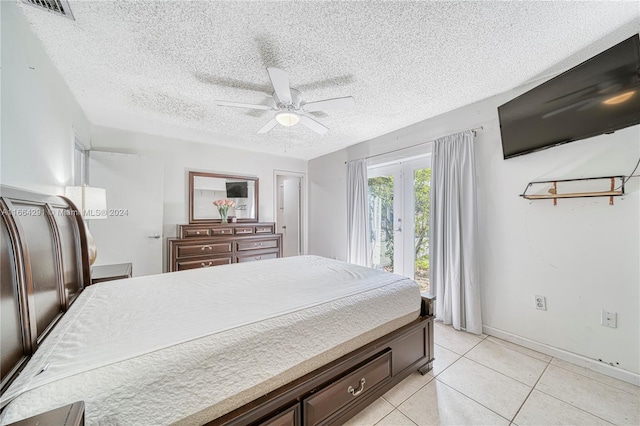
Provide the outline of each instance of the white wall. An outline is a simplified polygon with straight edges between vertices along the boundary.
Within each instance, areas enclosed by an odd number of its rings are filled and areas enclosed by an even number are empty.
[[[640,226],[639,179],[631,179],[626,186],[627,196],[615,199],[615,206],[608,206],[608,198],[560,200],[555,208],[551,201],[528,201],[519,197],[529,181],[540,180],[630,174],[640,154],[640,126],[503,161],[497,110],[497,106],[529,89],[530,85],[439,116],[389,134],[310,161],[309,166],[310,196],[309,252],[315,254],[346,260],[346,214],[345,161],[388,151],[482,125],[485,129],[478,133],[476,144],[483,323],[486,331],[503,336],[507,333],[526,340],[617,365],[627,371],[640,373]],[[602,307],[618,313],[618,328],[612,329],[599,325]],[[536,310],[533,303],[534,295],[547,296],[547,311]]]
[[[0,176],[3,184],[46,193],[63,194],[65,186],[73,183],[73,163],[74,129],[85,144],[90,144],[90,124],[75,99],[46,54],[14,1],[0,1],[2,42],[1,109],[1,163]]]
[[[176,224],[188,224],[188,172],[192,170],[256,176],[259,178],[259,220],[267,222],[275,222],[274,211],[274,199],[276,186],[274,182],[274,169],[303,173],[307,173],[307,161],[255,152],[182,140],[103,127],[92,126],[92,146],[94,150],[143,155],[162,158],[164,165],[164,195],[163,238],[176,236]]]

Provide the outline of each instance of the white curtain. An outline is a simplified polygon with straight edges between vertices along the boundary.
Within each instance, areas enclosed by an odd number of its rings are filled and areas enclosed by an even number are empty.
[[[369,248],[370,244],[369,220],[368,213],[368,190],[367,167],[366,159],[360,159],[351,161],[347,163],[347,204],[348,258],[348,262],[364,266],[370,266],[370,252]]]
[[[467,131],[434,140],[432,158],[430,237],[430,284],[436,295],[436,319],[446,324],[452,324],[455,329],[464,329],[470,333],[480,334],[482,330],[479,279],[477,255],[477,229],[473,132]]]

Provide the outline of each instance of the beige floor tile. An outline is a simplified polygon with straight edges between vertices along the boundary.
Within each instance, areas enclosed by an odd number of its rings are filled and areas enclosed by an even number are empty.
[[[508,419],[512,419],[525,400],[532,388],[525,385],[496,371],[463,357],[437,377],[441,381],[488,408]]]
[[[436,344],[434,347],[434,355],[435,359],[431,373],[436,376],[442,372],[457,360],[460,358],[460,355],[445,348],[441,346]]]
[[[565,361],[555,358],[550,362],[555,365],[590,378],[613,387],[633,394],[640,397],[640,387],[634,385],[614,378]]]
[[[487,341],[505,346],[511,349],[524,354],[548,363],[552,360],[552,357],[548,355],[532,350],[516,344],[497,338],[493,336],[488,336]]]
[[[412,396],[399,407],[399,411],[401,412],[418,425],[502,425],[509,425],[509,421],[505,419],[483,406],[435,379]]]
[[[377,400],[355,416],[344,424],[346,426],[369,426],[374,425],[394,410],[394,407],[382,398],[378,398]]]
[[[399,411],[395,410],[385,417],[379,422],[375,426],[415,426],[415,423]]]
[[[461,331],[457,331],[450,326],[446,326],[438,322],[434,322],[434,339],[435,343],[449,350],[462,355],[483,340],[483,337]]]
[[[553,365],[549,366],[536,386],[536,389],[608,421],[619,425],[640,425],[640,397],[631,394],[617,389],[587,377]]]
[[[395,407],[399,406],[404,401],[435,378],[432,374],[422,375],[416,371],[405,379],[400,383],[383,395],[383,398]]]
[[[573,406],[538,391],[534,390],[524,404],[514,421],[519,426],[536,426],[541,425],[554,426],[577,425],[581,426],[594,425],[600,425],[607,426],[612,424],[590,414]]]
[[[505,346],[499,345],[487,340],[486,339],[468,352],[465,357],[506,375],[527,385],[533,387],[542,374],[547,365],[547,363],[515,351]]]

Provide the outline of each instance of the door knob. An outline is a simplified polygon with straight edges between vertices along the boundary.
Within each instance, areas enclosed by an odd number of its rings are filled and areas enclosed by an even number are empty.
[[[161,235],[157,233],[149,236],[147,237],[149,238],[156,239],[160,239]]]

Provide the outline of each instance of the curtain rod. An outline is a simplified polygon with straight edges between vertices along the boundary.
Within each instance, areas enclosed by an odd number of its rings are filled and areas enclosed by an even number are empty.
[[[389,154],[408,149],[413,148],[430,143],[434,142],[436,140],[435,139],[409,146],[377,154],[365,157],[364,156],[365,161],[367,159],[374,158],[380,156]],[[483,126],[480,126],[469,130],[471,130],[474,134],[478,131],[483,130]],[[345,160],[345,164],[349,163]]]

